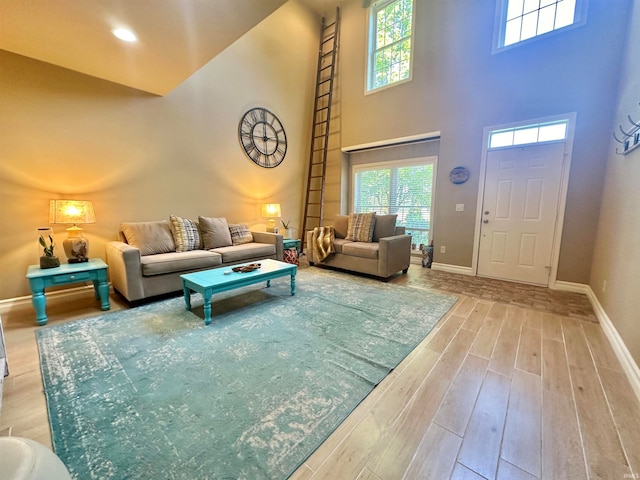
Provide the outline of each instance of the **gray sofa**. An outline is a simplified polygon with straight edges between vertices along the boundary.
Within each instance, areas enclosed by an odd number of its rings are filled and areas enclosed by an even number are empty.
[[[349,221],[349,215],[336,215],[334,223],[335,238],[334,243],[335,253],[321,261],[314,257],[313,240],[313,231],[307,231],[306,236],[306,253],[310,265],[317,264],[370,275],[386,279],[400,270],[405,274],[410,266],[411,250],[411,236],[405,233],[405,227],[395,226],[397,215],[377,215],[374,226],[372,241],[359,241],[347,240]]]
[[[194,271],[224,267],[240,263],[270,258],[283,260],[283,237],[279,234],[251,231],[243,224],[228,225],[225,218],[199,217],[198,222],[173,216],[169,220],[123,223],[118,233],[119,240],[108,242],[106,246],[106,255],[111,283],[116,290],[130,302],[182,290],[180,275]]]

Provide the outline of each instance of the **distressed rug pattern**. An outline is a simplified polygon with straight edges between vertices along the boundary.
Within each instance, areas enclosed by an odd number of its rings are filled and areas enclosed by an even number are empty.
[[[213,297],[212,325],[204,326],[201,296],[193,295],[191,313],[185,310],[183,298],[174,298],[123,311],[105,313],[95,317],[37,330],[37,336],[54,448],[76,479],[170,478],[175,479],[285,479],[316,449],[386,375],[427,335],[456,301],[456,297],[410,287],[402,287],[314,269],[298,271],[296,296],[290,296],[289,279],[273,280],[270,289],[261,284]]]

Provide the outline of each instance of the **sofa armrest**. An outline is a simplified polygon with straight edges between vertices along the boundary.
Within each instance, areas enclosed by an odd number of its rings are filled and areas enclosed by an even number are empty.
[[[263,232],[261,231],[255,232],[251,231],[255,242],[260,243],[272,244],[276,246],[276,259],[283,262],[283,235],[269,232]]]
[[[112,285],[117,290],[129,301],[133,301],[141,299],[145,297],[142,279],[142,271],[140,250],[123,242],[117,241],[112,241],[107,243],[106,248],[106,256],[109,267],[109,273]]]
[[[409,268],[411,256],[411,236],[405,234],[379,238],[379,276],[386,278],[395,273],[401,270],[404,272]]]

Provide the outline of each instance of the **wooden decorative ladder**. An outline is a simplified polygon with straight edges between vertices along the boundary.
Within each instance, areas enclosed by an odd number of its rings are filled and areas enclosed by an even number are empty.
[[[332,100],[335,69],[339,39],[340,23],[340,11],[339,6],[336,10],[335,20],[331,23],[327,24],[323,16],[322,20],[314,104],[313,125],[310,146],[308,177],[303,220],[301,234],[302,250],[306,242],[306,231],[322,224],[324,210],[325,182]]]

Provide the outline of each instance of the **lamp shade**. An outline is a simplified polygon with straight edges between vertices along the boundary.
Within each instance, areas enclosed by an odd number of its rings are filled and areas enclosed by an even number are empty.
[[[262,217],[271,218],[280,217],[281,215],[281,211],[280,204],[275,203],[273,204],[263,204],[262,207]]]
[[[49,219],[49,223],[60,224],[76,224],[95,223],[96,221],[93,206],[91,201],[73,200],[50,200]]]

